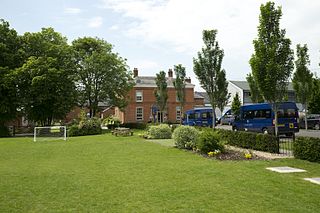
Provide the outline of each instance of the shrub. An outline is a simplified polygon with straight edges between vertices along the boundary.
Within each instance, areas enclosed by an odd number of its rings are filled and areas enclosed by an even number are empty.
[[[77,126],[76,124],[69,127],[68,130],[68,136],[76,136],[91,135],[102,134],[101,123],[99,119],[97,118],[91,118],[89,119],[81,120],[79,124]]]
[[[170,139],[172,134],[171,129],[167,124],[159,124],[161,125],[154,126],[150,126],[147,132],[147,134],[149,138],[158,139]]]
[[[0,137],[7,137],[11,136],[10,132],[7,126],[1,125],[0,126]]]
[[[110,116],[106,118],[102,121],[102,125],[108,127],[108,129],[114,129],[115,127],[119,127],[120,123],[121,125],[121,120],[120,122],[119,118],[112,116]]]
[[[125,124],[121,124],[120,126],[132,129],[141,129],[143,130],[147,128],[147,124],[145,123],[123,123]]]
[[[297,137],[295,141],[294,142],[293,151],[295,159],[296,158],[306,160],[313,162],[320,162],[320,140],[319,138],[301,137]]]
[[[182,149],[194,149],[196,146],[196,141],[198,137],[199,133],[199,132],[196,128],[189,126],[180,126],[176,128],[173,133],[173,138],[175,142],[176,147]]]
[[[278,142],[277,138],[273,135],[264,134],[248,132],[233,131],[227,130],[222,130],[220,129],[218,130],[221,140],[226,140],[227,144],[236,146],[244,148],[274,153],[278,153],[279,151]]]
[[[222,152],[224,151],[224,147],[220,140],[219,141],[220,136],[219,136],[217,131],[213,131],[212,129],[204,129],[200,134],[197,140],[196,145],[197,148],[201,153],[206,154],[213,151],[218,150],[219,150]]]

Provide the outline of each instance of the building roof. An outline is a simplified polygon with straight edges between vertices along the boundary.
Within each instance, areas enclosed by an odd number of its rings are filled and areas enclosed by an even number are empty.
[[[205,92],[197,92],[196,90],[195,94],[195,98],[199,96],[203,98],[204,98],[204,104],[210,104],[209,98],[207,93]]]
[[[153,76],[136,76],[135,79],[135,83],[136,83],[135,87],[157,87],[155,79],[157,78]],[[170,88],[174,87],[173,83],[175,79],[175,78],[170,77],[166,77],[167,81],[167,87]],[[194,84],[193,84],[186,82],[186,88],[194,88]]]
[[[247,81],[228,81],[231,83],[243,90],[250,90],[250,89],[249,85]],[[288,86],[288,90],[290,91],[294,91],[292,82],[289,82]]]

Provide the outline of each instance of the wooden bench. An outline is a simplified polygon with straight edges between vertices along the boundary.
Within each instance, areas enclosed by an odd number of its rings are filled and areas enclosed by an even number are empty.
[[[131,130],[129,129],[131,128],[118,127],[120,128],[115,128],[112,132],[113,135],[118,136],[131,136],[133,135],[133,131]]]

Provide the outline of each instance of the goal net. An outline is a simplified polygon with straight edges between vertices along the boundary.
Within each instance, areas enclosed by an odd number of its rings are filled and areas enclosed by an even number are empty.
[[[45,127],[35,127],[34,130],[34,141],[47,140],[65,140],[66,142],[66,126],[49,126]]]

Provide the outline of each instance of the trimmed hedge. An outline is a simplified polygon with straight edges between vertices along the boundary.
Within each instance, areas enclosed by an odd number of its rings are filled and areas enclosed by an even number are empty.
[[[320,138],[302,137],[297,137],[294,143],[293,149],[294,157],[299,159],[306,160],[313,162],[320,162]]]
[[[147,124],[145,123],[126,123],[122,124],[119,126],[128,128],[133,129],[139,129],[143,130],[147,128]]]
[[[218,131],[222,140],[225,140],[227,144],[244,148],[251,149],[268,152],[275,153],[279,153],[279,150],[277,137],[267,134],[254,133],[250,132],[234,131],[219,129],[215,130]]]
[[[150,126],[147,132],[148,138],[153,139],[170,139],[172,134],[171,129],[167,124],[159,124],[161,125],[154,126]]]

